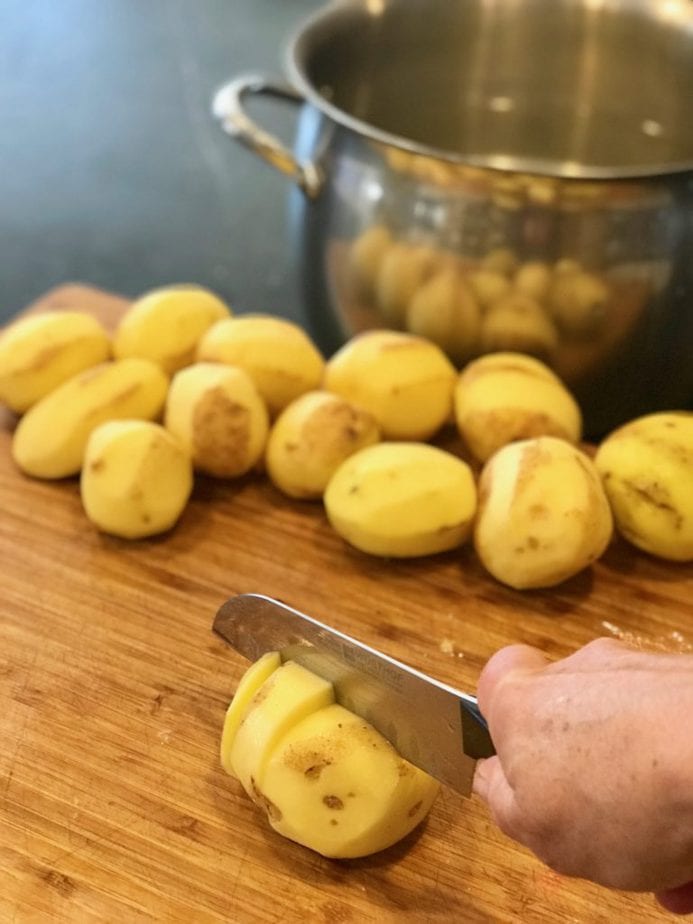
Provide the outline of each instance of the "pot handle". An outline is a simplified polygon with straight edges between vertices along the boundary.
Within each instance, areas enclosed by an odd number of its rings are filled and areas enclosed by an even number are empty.
[[[260,74],[249,74],[241,75],[223,86],[215,93],[212,105],[213,115],[219,120],[224,131],[281,172],[291,177],[308,197],[313,198],[319,193],[322,183],[322,175],[316,164],[308,160],[301,162],[276,138],[258,126],[246,113],[243,106],[244,98],[249,95],[262,95],[293,103],[300,103],[304,101],[300,93],[287,83],[275,81]]]

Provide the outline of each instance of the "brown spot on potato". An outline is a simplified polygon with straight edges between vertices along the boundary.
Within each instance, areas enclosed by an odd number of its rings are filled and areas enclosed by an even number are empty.
[[[106,467],[106,463],[105,459],[101,458],[96,458],[90,462],[89,468],[91,472],[97,473],[101,471]]]
[[[320,760],[308,767],[303,771],[306,778],[313,780],[318,780],[323,770],[324,769],[332,764],[332,760],[328,758]]]
[[[528,548],[532,550],[536,550],[539,546],[539,540],[534,536],[528,536],[526,542]]]
[[[337,795],[329,794],[324,796],[322,800],[326,807],[332,810],[342,810],[344,807],[344,803]]]
[[[408,817],[414,817],[420,810],[422,806],[422,801],[420,800],[411,807],[408,812]]]
[[[329,823],[333,826],[337,826],[338,824],[338,823],[337,819],[332,818]]]
[[[269,819],[273,821],[281,821],[282,817],[282,811],[259,789],[253,776],[250,778],[251,790],[251,797],[257,805],[264,809]]]
[[[622,483],[626,490],[637,496],[643,502],[656,508],[672,518],[674,530],[680,530],[683,524],[683,518],[681,514],[671,502],[670,496],[667,490],[657,482],[641,485],[625,478]]]
[[[232,399],[221,387],[208,389],[196,404],[192,420],[193,442],[193,459],[197,467],[209,474],[218,477],[234,477],[247,471],[248,448],[250,440],[251,422],[251,414],[248,408]]]

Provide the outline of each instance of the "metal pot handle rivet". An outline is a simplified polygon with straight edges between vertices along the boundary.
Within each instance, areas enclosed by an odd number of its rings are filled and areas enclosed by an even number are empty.
[[[249,95],[262,95],[293,103],[304,103],[303,97],[288,83],[276,81],[261,74],[246,74],[238,77],[218,89],[213,98],[212,113],[219,120],[224,131],[281,172],[291,177],[308,197],[314,198],[322,186],[322,178],[319,168],[311,161],[299,162],[284,144],[256,124],[247,114],[243,106],[244,98]]]

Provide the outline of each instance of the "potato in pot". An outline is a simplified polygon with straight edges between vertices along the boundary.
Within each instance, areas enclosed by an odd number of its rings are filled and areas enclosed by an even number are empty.
[[[401,839],[425,818],[439,789],[438,782],[399,756],[391,744],[367,722],[334,702],[333,685],[290,660],[280,666],[277,654],[269,653],[252,666],[242,680],[226,715],[220,756],[225,769],[237,777],[250,797],[266,813],[271,826],[282,835],[331,858],[361,857],[385,849]]]

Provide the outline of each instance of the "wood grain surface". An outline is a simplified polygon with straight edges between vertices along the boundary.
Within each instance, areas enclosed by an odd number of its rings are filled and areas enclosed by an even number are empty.
[[[624,895],[556,875],[495,830],[482,803],[443,790],[426,823],[399,845],[374,857],[348,862],[329,861],[274,834],[237,783],[219,769],[218,746],[224,711],[247,664],[210,632],[214,611],[230,595],[251,590],[273,595],[447,682],[472,690],[485,660],[501,645],[519,641],[537,645],[558,658],[597,636],[609,634],[665,649],[693,650],[693,572],[689,566],[666,565],[615,542],[598,566],[553,591],[516,593],[484,574],[470,550],[403,563],[374,560],[348,548],[328,527],[320,505],[288,501],[258,475],[229,483],[200,479],[177,529],[158,539],[128,543],[97,533],[82,513],[76,478],[52,484],[22,477],[10,459],[11,418],[0,424],[0,553],[3,559],[0,634],[0,922],[33,922],[322,922],[647,922],[671,920],[648,896]],[[46,295],[37,308],[76,307],[112,323],[127,305],[122,299],[83,286],[65,286]]]

